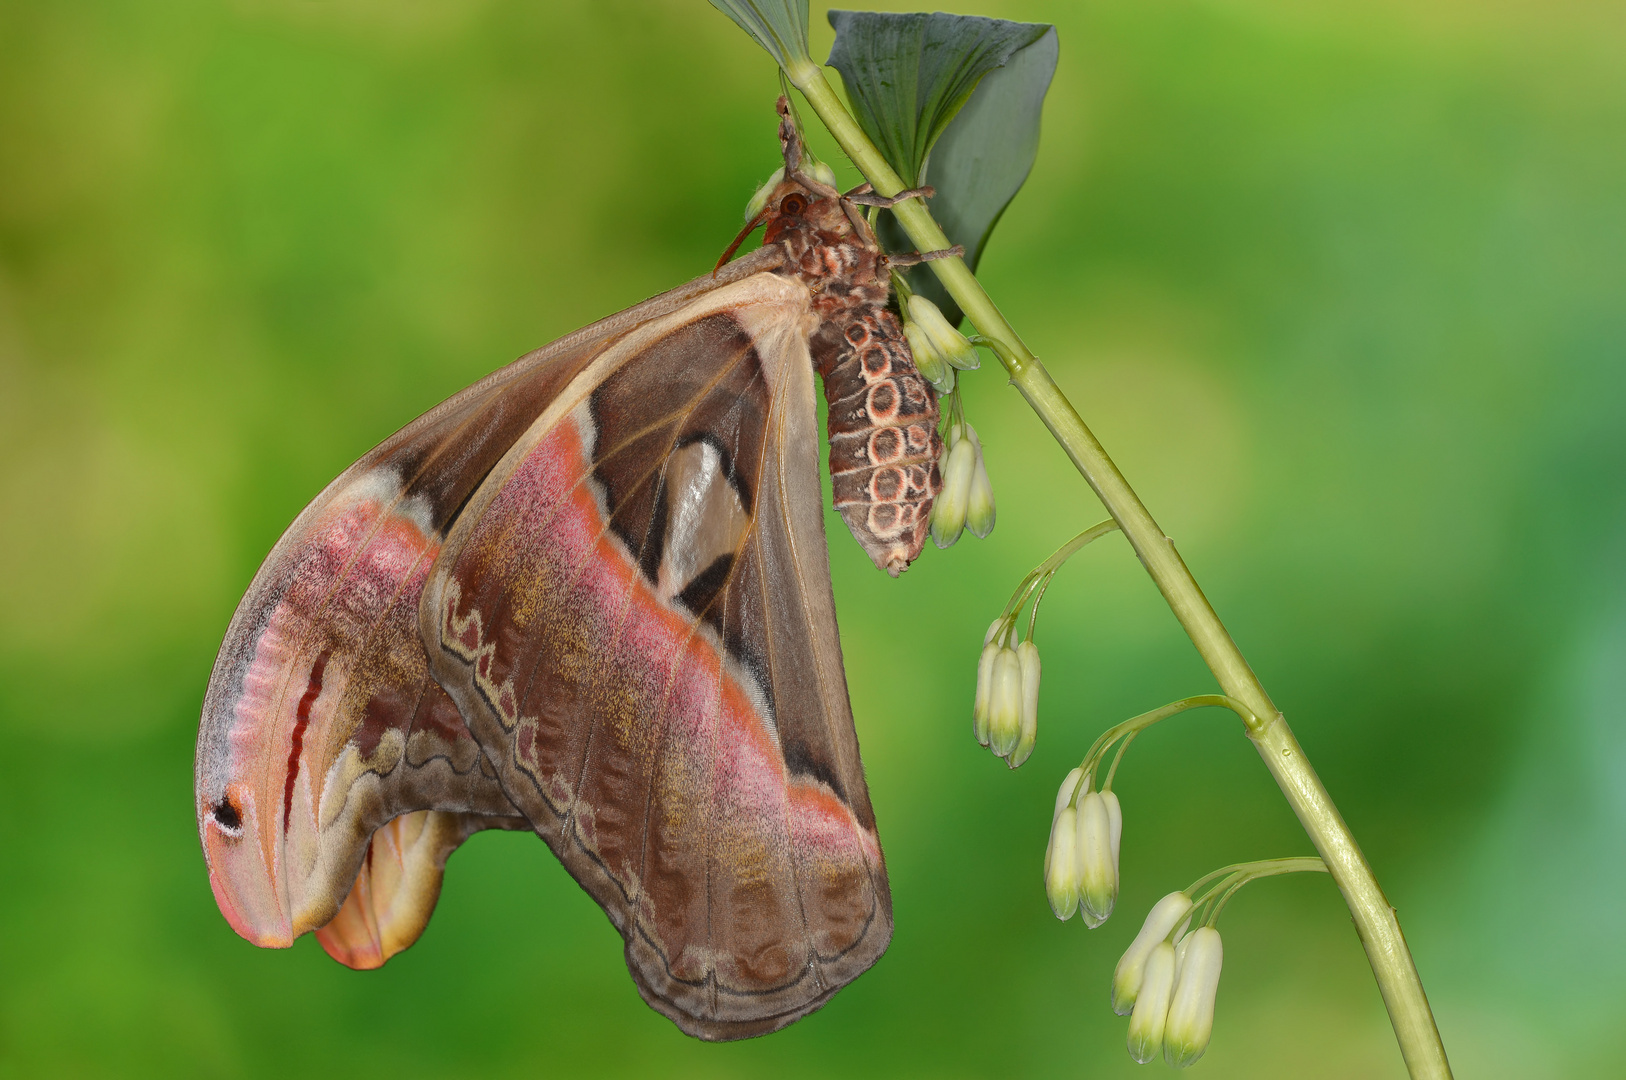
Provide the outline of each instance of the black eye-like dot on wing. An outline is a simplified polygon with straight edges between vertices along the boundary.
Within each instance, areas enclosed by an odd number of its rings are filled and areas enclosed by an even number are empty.
[[[213,809],[212,814],[216,822],[227,830],[236,831],[241,828],[241,817],[238,811],[229,800],[224,800]]]

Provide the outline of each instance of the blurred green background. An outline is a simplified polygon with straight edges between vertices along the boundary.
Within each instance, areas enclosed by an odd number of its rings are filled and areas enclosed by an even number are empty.
[[[608,921],[531,836],[482,834],[452,859],[440,908],[422,942],[375,974],[340,969],[307,937],[288,953],[255,950],[214,909],[191,815],[195,716],[220,634],[257,563],[304,502],[352,459],[418,413],[517,354],[709,269],[775,158],[770,62],[702,0],[6,0],[0,3],[0,531],[0,1074],[8,1076],[1121,1076],[1138,1075],[1107,1005],[1109,972],[1152,900],[1224,862],[1310,851],[1237,724],[1217,713],[1188,714],[1139,740],[1118,779],[1126,815],[1120,914],[1093,933],[1049,915],[1038,879],[1054,788],[1102,727],[1212,683],[1121,538],[1102,542],[1069,565],[1049,594],[1039,636],[1047,664],[1038,752],[1014,775],[972,742],[968,710],[981,634],[1022,572],[1102,511],[995,369],[965,380],[1001,505],[996,533],[926,557],[900,582],[878,575],[832,516],[832,556],[856,717],[892,877],[898,931],[884,960],[818,1014],[775,1036],[726,1047],[691,1042],[638,1000]],[[1400,910],[1459,1077],[1619,1076],[1626,1047],[1626,573],[1626,22],[1615,2],[1484,0],[987,0],[975,12],[1058,25],[1062,52],[1037,165],[982,264],[986,284],[1134,481],[1287,714]],[[1214,1077],[1395,1077],[1403,1070],[1361,951],[1329,880],[1308,876],[1256,884],[1228,909],[1217,1030],[1197,1073]],[[813,53],[824,56],[831,34],[816,4]]]

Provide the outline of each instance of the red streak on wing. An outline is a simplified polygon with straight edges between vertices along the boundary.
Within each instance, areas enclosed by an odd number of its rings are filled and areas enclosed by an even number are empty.
[[[292,736],[284,789],[284,829],[286,831],[299,769],[304,735],[310,720],[311,709],[321,692],[324,672],[330,653],[323,651],[314,663],[306,690],[298,705],[295,725]]]

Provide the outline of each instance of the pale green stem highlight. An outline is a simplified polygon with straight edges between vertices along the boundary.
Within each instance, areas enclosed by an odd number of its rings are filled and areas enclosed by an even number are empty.
[[[1353,836],[1286,723],[1217,616],[1175,548],[1041,364],[1000,313],[962,259],[950,257],[928,263],[943,285],[1005,364],[1010,377],[1112,515],[1227,696],[1236,700],[1265,723],[1249,734],[1345,898],[1386,1005],[1408,1070],[1415,1079],[1444,1080],[1452,1075],[1424,990],[1398,921]],[[895,195],[906,187],[839,100],[818,66],[802,60],[785,71],[850,158],[881,196]],[[920,199],[909,199],[893,208],[895,216],[920,252],[943,250],[952,246]]]

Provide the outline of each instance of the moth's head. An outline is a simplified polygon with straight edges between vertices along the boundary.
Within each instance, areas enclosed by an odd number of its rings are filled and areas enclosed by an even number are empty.
[[[765,226],[763,245],[778,243],[797,232],[807,235],[808,246],[852,244],[880,252],[874,236],[861,214],[836,189],[802,173],[786,173],[766,198],[760,211],[751,218],[718,260],[714,273],[729,261],[746,238],[760,226]]]
[[[825,235],[825,240],[849,241],[877,250],[874,237],[857,208],[845,199],[834,185],[834,174],[829,168],[810,161],[804,151],[801,137],[788,98],[781,96],[777,104],[780,121],[779,133],[783,162],[782,179],[762,208],[762,216],[766,226],[764,243],[774,243],[792,229],[809,228]]]
[[[861,211],[830,183],[813,174],[820,169],[833,181],[833,173],[825,166],[814,167],[807,159],[786,97],[779,98],[781,144],[784,166],[774,174],[778,181],[719,260],[714,273],[727,263],[744,241],[758,226],[765,226],[764,245],[775,244],[798,231],[807,234],[810,244],[834,245],[853,244],[879,253],[879,246]]]
[[[765,228],[763,244],[777,243],[793,231],[805,231],[820,237],[824,243],[845,241],[873,247],[875,242],[861,218],[855,222],[838,192],[809,177],[798,174],[780,182],[767,200],[761,215]]]

